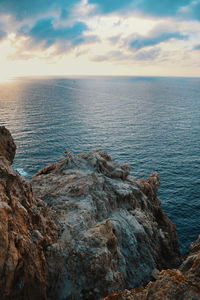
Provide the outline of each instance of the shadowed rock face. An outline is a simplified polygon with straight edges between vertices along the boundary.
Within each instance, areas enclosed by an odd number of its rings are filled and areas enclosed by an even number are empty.
[[[182,264],[179,269],[173,270],[165,270],[161,272],[158,276],[158,280],[154,282],[150,282],[145,288],[141,288],[130,290],[124,290],[123,292],[113,293],[105,298],[105,300],[153,300],[157,299],[178,300],[200,300],[200,235],[197,241],[191,245],[189,255]]]
[[[47,285],[45,249],[52,243],[56,241],[57,235],[57,230],[51,214],[48,210],[47,205],[42,201],[33,197],[31,185],[23,180],[17,173],[13,171],[11,164],[14,158],[15,151],[16,147],[10,134],[4,127],[0,127],[0,300],[15,299],[25,300],[40,299],[42,300],[46,299],[46,289]]]
[[[125,164],[120,166],[104,151],[96,151],[92,153],[75,155],[68,152],[60,161],[41,170],[33,178],[31,182],[35,196],[41,197],[56,214],[57,220],[61,225],[62,231],[58,242],[49,246],[47,250],[48,274],[51,283],[48,290],[48,299],[100,299],[113,291],[145,285],[152,277],[151,273],[155,268],[160,270],[164,268],[175,267],[180,263],[180,257],[175,226],[160,207],[160,200],[156,197],[159,184],[159,178],[157,174],[153,174],[146,180],[139,180],[129,177],[130,166]]]
[[[10,133],[4,126],[0,126],[0,159],[4,158],[3,157],[10,163],[8,164],[12,164],[12,163],[14,159],[16,148],[16,146]]]

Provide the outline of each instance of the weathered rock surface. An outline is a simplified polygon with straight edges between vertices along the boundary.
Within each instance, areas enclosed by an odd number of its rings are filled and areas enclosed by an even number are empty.
[[[159,178],[157,174],[151,174],[147,180],[138,180],[129,176],[130,166],[126,164],[118,165],[105,151],[94,151],[94,153],[74,155],[68,152],[60,161],[41,170],[33,178],[31,184],[26,182],[20,175],[13,170],[11,165],[14,158],[16,147],[10,134],[5,127],[0,127],[0,300],[56,300],[101,299],[112,292],[105,300],[195,300],[200,299],[200,236],[197,242],[192,244],[189,255],[177,270],[180,261],[180,257],[175,227],[161,208],[157,193],[159,185]]]
[[[169,270],[164,270],[160,272],[158,280],[154,282],[150,282],[145,288],[139,288],[131,290],[125,290],[122,292],[113,293],[105,298],[105,300],[155,300],[159,299],[172,300],[200,300],[200,235],[197,241],[191,245],[190,252],[189,256],[183,262],[179,269]]]
[[[16,148],[16,146],[10,133],[4,126],[0,126],[0,160],[5,159],[7,160],[9,164],[13,164],[12,163],[14,159]]]
[[[50,243],[55,243],[57,236],[57,230],[53,219],[44,202],[34,197],[32,193],[32,189],[30,184],[26,182],[12,169],[11,164],[14,158],[16,146],[10,134],[4,127],[0,127],[0,300],[7,300],[17,299],[24,300],[40,299],[42,300],[46,299],[47,277],[47,265],[45,255],[45,250]]]
[[[153,174],[146,180],[139,180],[129,177],[130,166],[125,164],[120,166],[103,151],[97,151],[87,154],[74,155],[68,152],[60,161],[41,170],[34,176],[31,182],[34,193],[37,197],[41,197],[55,213],[62,228],[62,232],[57,242],[48,246],[46,254],[49,280],[48,298],[60,300],[65,299],[99,299],[114,291],[126,288],[132,288],[146,284],[152,277],[152,272],[155,268],[160,270],[164,268],[175,267],[180,263],[180,257],[175,226],[161,209],[160,200],[156,197],[159,184],[159,178],[157,174]]]

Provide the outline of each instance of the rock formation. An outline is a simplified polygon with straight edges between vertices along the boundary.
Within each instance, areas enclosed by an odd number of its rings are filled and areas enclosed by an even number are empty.
[[[27,183],[18,173],[13,170],[11,165],[14,158],[16,147],[10,134],[5,127],[0,127],[0,300],[70,300],[98,300],[111,293],[106,299],[112,300],[121,299],[200,299],[195,298],[199,290],[199,267],[200,239],[191,246],[191,253],[179,269],[160,271],[163,269],[176,268],[181,262],[175,226],[162,210],[157,195],[159,184],[159,178],[157,174],[151,174],[147,180],[143,179],[139,180],[130,176],[130,166],[126,164],[119,165],[105,152],[100,150],[87,154],[72,155],[69,151],[60,161],[41,170],[32,178],[31,183]],[[147,287],[118,293],[116,291],[142,286],[148,283]],[[158,277],[158,281],[147,283],[155,277]],[[183,291],[189,298],[182,298]]]
[[[129,177],[130,166],[125,164],[119,166],[105,151],[96,151],[94,153],[74,155],[66,151],[65,157],[58,162],[43,169],[34,176],[31,182],[34,193],[37,197],[41,197],[55,213],[62,228],[62,233],[57,243],[48,246],[47,258],[51,283],[48,296],[51,299],[98,299],[113,291],[127,288],[140,286],[148,282],[152,277],[152,272],[155,268],[160,269],[177,266],[180,262],[180,257],[175,226],[161,209],[160,202],[156,195],[159,184],[159,178],[157,174],[153,174],[146,180],[139,180]]]
[[[16,148],[16,146],[10,133],[4,126],[0,126],[0,159],[6,159],[9,164],[13,164],[12,163],[14,159]]]
[[[131,290],[125,290],[121,292],[113,293],[105,298],[104,300],[153,300],[157,299],[176,300],[200,300],[200,235],[197,241],[191,245],[190,249],[190,253],[188,257],[183,262],[179,269],[168,270],[164,270],[158,274],[158,278],[155,282],[151,282],[144,288],[139,288]]]
[[[0,299],[5,300],[18,299],[22,300],[33,299],[46,299],[46,291],[47,285],[45,249],[52,243],[56,241],[57,235],[57,230],[50,212],[49,212],[45,203],[37,198],[33,197],[31,185],[23,180],[17,173],[13,171],[11,164],[14,158],[16,146],[10,134],[5,127],[0,127]]]

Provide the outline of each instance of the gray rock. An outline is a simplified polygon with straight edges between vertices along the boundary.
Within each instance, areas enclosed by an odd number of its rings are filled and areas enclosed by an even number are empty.
[[[146,180],[139,180],[129,177],[130,165],[118,165],[105,151],[96,150],[92,153],[75,155],[69,152],[57,163],[47,167],[37,173],[31,180],[34,196],[41,197],[56,214],[58,222],[62,229],[57,243],[49,246],[46,253],[49,283],[48,294],[48,299],[99,299],[114,291],[126,288],[133,288],[147,283],[152,277],[152,270],[156,269],[160,270],[164,268],[175,267],[180,263],[180,256],[175,226],[161,209],[160,201],[157,197],[157,191],[160,184],[158,174],[153,174]]]

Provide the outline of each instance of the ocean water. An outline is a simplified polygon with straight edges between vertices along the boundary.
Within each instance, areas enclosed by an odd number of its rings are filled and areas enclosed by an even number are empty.
[[[29,177],[43,167],[59,159],[66,150],[76,153],[91,151],[95,149],[104,149],[114,158],[121,162],[131,163],[132,175],[139,178],[143,177],[147,178],[152,172],[159,172],[161,183],[159,194],[163,208],[171,219],[176,224],[182,252],[186,253],[191,242],[195,240],[200,232],[200,108],[200,79],[188,78],[113,77],[55,78],[48,78],[26,78],[16,79],[6,83],[0,83],[0,125],[5,125],[11,132],[18,147],[14,165],[24,176]]]

